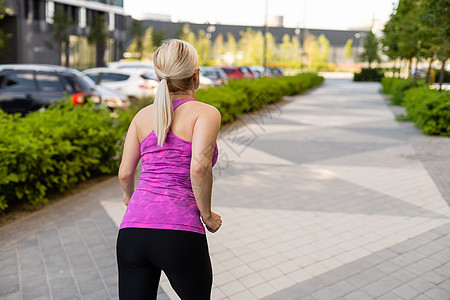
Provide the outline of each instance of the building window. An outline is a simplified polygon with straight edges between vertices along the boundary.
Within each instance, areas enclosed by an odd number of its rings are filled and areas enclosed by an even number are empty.
[[[55,5],[53,1],[47,1],[46,4],[46,22],[50,24],[53,24],[53,20],[55,9]]]
[[[41,20],[40,11],[40,4],[39,0],[33,0],[33,8],[32,6],[33,12],[33,20]]]
[[[86,8],[84,7],[80,7],[79,12],[79,22],[78,26],[81,28],[85,28],[87,24],[86,23]]]
[[[108,27],[109,31],[114,31],[115,29],[115,14],[111,12],[109,14],[109,18]]]

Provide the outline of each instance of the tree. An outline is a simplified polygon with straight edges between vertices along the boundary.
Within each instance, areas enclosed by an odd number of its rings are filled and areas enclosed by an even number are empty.
[[[44,41],[45,46],[51,49],[55,50],[60,54],[64,49],[65,57],[65,66],[70,68],[70,59],[69,61],[70,53],[70,45],[69,38],[70,36],[69,31],[70,27],[74,26],[75,24],[74,20],[64,10],[59,7],[56,7],[53,17],[53,22],[49,24],[49,30],[51,33],[51,40]]]
[[[149,26],[145,31],[144,37],[142,41],[142,59],[151,59],[154,51],[155,51],[155,48],[153,42],[153,36],[154,32],[153,31],[153,27]]]
[[[131,33],[132,41],[130,45],[127,49],[127,52],[132,52],[138,54],[136,56],[140,58],[144,57],[143,56],[143,49],[144,47],[143,42],[144,30],[143,26],[142,21],[137,20],[133,20],[133,22],[131,28]]]
[[[319,49],[319,67],[327,67],[328,63],[329,49],[329,40],[324,36],[326,35],[321,34],[318,39]]]
[[[317,41],[317,39],[314,35],[307,33],[306,33],[304,41],[303,46],[304,53],[306,53],[309,65],[315,67],[317,66],[317,62],[319,61],[319,45]]]
[[[96,67],[105,67],[105,59],[104,59],[107,41],[108,35],[109,37],[107,26],[105,22],[104,15],[100,14],[95,17],[93,26],[92,26],[88,36],[88,43],[94,45],[96,49]]]
[[[237,52],[237,44],[234,35],[229,32],[227,32],[227,40],[226,44],[225,49],[226,54],[225,55],[227,64],[231,64],[234,63],[236,54]]]
[[[196,40],[196,36],[195,35],[190,29],[189,24],[185,24],[179,34],[179,39],[187,42],[192,45],[195,45]]]
[[[367,61],[369,66],[370,68],[373,61],[380,61],[380,58],[378,53],[379,47],[378,40],[372,31],[369,31],[364,41],[363,47],[363,51],[360,56],[361,61]]]
[[[420,32],[423,43],[429,47],[429,51],[432,60],[436,56],[442,63],[439,81],[440,91],[442,90],[443,76],[445,72],[445,65],[450,53],[450,46],[448,41],[450,40],[450,19],[448,15],[450,8],[450,2],[447,0],[422,0],[419,7],[418,17],[421,26],[419,32]]]
[[[167,32],[164,30],[154,30],[153,33],[152,38],[152,42],[154,47],[159,47],[166,38]]]
[[[217,64],[222,64],[222,57],[225,51],[223,35],[221,32],[220,34],[218,34],[215,40],[213,45],[213,49],[212,53],[213,59]]]
[[[353,39],[348,39],[345,45],[345,55],[347,59],[351,59],[353,56]]]
[[[204,30],[199,30],[197,39],[196,40],[194,45],[197,51],[200,66],[201,65],[209,65],[211,60],[211,41],[207,38],[206,33]]]
[[[6,48],[7,48],[7,44],[8,40],[12,37],[12,34],[8,33],[5,33],[3,29],[0,29],[0,55],[3,55]],[[7,10],[4,5],[4,0],[0,0],[0,23],[2,19],[3,20],[7,13]]]

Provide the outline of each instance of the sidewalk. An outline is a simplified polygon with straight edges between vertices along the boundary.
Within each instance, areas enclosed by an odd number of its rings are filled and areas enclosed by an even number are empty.
[[[393,118],[400,108],[387,106],[376,83],[354,83],[346,79],[327,79],[323,86],[301,96],[289,97],[264,111],[245,116],[221,132],[219,139],[219,160],[215,168],[213,207],[223,218],[223,227],[215,234],[208,235],[215,276],[212,299],[439,299],[450,299],[450,152],[450,138],[425,137],[410,123],[397,123]],[[112,178],[0,229],[0,299],[117,299],[117,275],[115,257],[115,242],[118,224],[124,211],[121,201],[121,190],[116,178]],[[159,299],[177,299],[166,279],[162,278]]]

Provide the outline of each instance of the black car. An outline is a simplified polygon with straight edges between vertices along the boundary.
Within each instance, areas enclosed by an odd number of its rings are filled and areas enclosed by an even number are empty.
[[[54,102],[71,100],[75,104],[83,104],[87,101],[91,101],[95,103],[100,103],[101,99],[99,93],[95,88],[95,84],[87,78],[79,71],[65,67],[48,65],[32,65],[20,64],[14,65],[0,65],[0,108],[8,113],[20,113],[24,114],[48,106]]]

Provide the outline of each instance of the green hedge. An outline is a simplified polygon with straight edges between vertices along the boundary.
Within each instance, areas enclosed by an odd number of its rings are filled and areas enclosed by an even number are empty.
[[[391,78],[383,78],[381,81],[382,87],[382,91],[386,94],[391,95],[389,99],[392,104],[397,105],[403,105],[403,101],[405,92],[414,87],[414,80],[411,78],[405,79],[399,78],[395,78],[389,77]],[[425,80],[416,80],[416,86],[419,87],[425,86]]]
[[[24,117],[17,115],[9,115],[0,110],[0,211],[4,210],[9,204],[25,201],[35,204],[45,203],[50,192],[63,191],[95,175],[116,173],[122,142],[129,120],[127,116],[116,119],[111,118],[109,111],[92,105],[80,106],[74,106],[69,102],[63,102],[43,112],[33,112]]]
[[[243,80],[233,81],[228,84],[218,88],[210,88],[196,91],[196,99],[214,106],[221,112],[222,118],[222,125],[233,121],[244,113],[254,111],[268,104],[279,100],[284,96],[299,94],[310,88],[319,85],[323,82],[323,78],[313,73],[306,73],[294,76],[288,76],[276,78],[262,78],[254,80]]]
[[[445,91],[439,92],[435,90],[432,90],[427,87],[423,87],[419,88],[416,88],[406,91],[404,99],[404,103],[408,116],[415,124],[417,126],[421,128],[423,133],[433,135],[450,136],[450,91]]]
[[[111,118],[110,111],[90,104],[83,106],[74,106],[69,102],[56,104],[45,111],[33,112],[24,117],[17,115],[9,115],[0,110],[0,212],[12,205],[22,202],[37,204],[45,203],[50,193],[63,191],[93,176],[105,174],[116,174],[120,160],[124,136],[131,121],[138,109],[133,109],[120,113],[118,118]],[[321,83],[323,78],[314,74],[302,74],[297,76],[236,81],[222,87],[196,91],[196,99],[214,105],[221,111],[223,124],[231,122],[243,113],[256,110],[264,105],[277,101],[284,95],[298,94]]]
[[[353,81],[377,81],[379,82],[384,76],[384,70],[380,68],[362,68],[361,72],[359,73],[354,73],[354,76]]]

